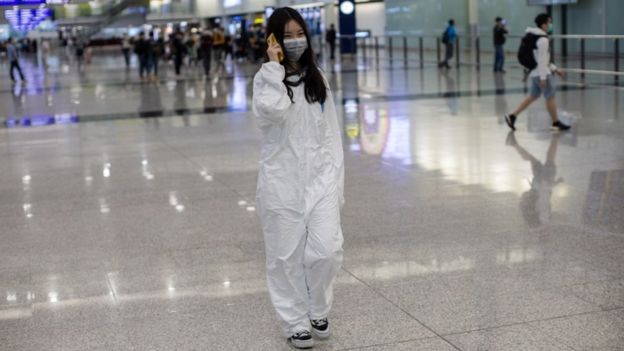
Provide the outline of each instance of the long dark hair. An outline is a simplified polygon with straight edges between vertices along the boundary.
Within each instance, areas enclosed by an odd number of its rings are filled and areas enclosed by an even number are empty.
[[[287,80],[289,74],[287,73],[284,83],[287,89],[289,97],[293,100],[293,93],[291,87],[304,83],[305,97],[308,103],[313,103],[318,102],[323,104],[327,97],[327,87],[324,80],[315,58],[315,55],[312,49],[309,32],[304,20],[299,12],[289,7],[283,7],[275,10],[268,21],[267,30],[267,37],[273,34],[283,49],[284,47],[284,34],[286,25],[289,21],[294,20],[302,27],[306,37],[308,47],[302,55],[298,62],[301,68],[302,72],[294,72],[295,74],[300,73],[304,73],[301,81],[294,83]],[[269,61],[268,55],[265,54],[265,62]],[[286,66],[286,58],[281,64]]]

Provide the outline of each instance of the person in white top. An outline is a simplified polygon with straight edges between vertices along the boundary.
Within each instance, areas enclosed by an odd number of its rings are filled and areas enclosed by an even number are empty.
[[[131,59],[130,54],[132,46],[131,40],[130,39],[127,34],[124,34],[124,35],[121,42],[121,47],[124,58],[125,63],[127,68],[131,67],[130,66],[130,61]]]
[[[268,290],[282,327],[283,334],[295,348],[311,348],[314,344],[312,334],[321,339],[329,337],[328,317],[333,301],[333,283],[342,263],[343,255],[343,235],[340,222],[340,211],[343,204],[344,160],[341,131],[331,90],[316,61],[305,22],[298,11],[286,7],[277,9],[270,17],[267,28],[268,46],[265,62],[255,76],[253,84],[253,109],[263,139],[257,188],[257,206],[265,241]]]
[[[531,83],[530,94],[521,103],[514,112],[505,116],[505,120],[509,127],[515,131],[515,123],[518,115],[542,95],[546,100],[546,107],[551,117],[553,130],[569,130],[571,127],[563,123],[558,119],[555,95],[555,80],[553,75],[556,74],[564,79],[564,73],[558,69],[550,60],[549,40],[548,36],[552,31],[552,19],[550,15],[543,13],[534,18],[537,28],[526,28],[526,37],[532,37],[536,40],[534,46],[533,55],[536,65],[530,72]]]

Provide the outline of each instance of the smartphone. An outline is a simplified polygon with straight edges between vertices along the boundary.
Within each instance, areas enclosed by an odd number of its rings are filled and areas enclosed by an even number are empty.
[[[274,46],[272,45],[277,44],[279,45],[273,33],[267,38],[267,44],[270,46]],[[284,56],[282,52],[281,52],[279,53],[278,54],[278,59],[281,63],[284,59]]]

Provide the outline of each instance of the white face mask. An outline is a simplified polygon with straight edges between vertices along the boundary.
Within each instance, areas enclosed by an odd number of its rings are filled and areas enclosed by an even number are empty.
[[[308,47],[306,36],[301,38],[289,39],[284,39],[285,52],[285,56],[292,62],[297,62]]]

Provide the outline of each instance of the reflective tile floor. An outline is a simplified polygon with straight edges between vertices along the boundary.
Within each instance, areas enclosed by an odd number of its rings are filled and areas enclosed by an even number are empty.
[[[502,76],[465,67],[441,74],[435,67],[400,69],[342,63],[325,67],[338,103],[345,143],[347,203],[343,212],[345,261],[335,288],[335,305],[330,318],[334,336],[316,350],[624,350],[624,91],[613,88],[582,87],[574,82],[562,83],[557,93],[561,118],[575,126],[571,133],[551,134],[543,101],[539,101],[520,117],[518,132],[509,134],[501,116],[520,102],[525,93],[519,69]],[[126,73],[117,57],[104,55],[80,73],[70,66],[46,73],[25,61],[29,82],[12,87],[6,81],[6,70],[0,74],[0,117],[14,122],[0,131],[0,350],[289,350],[279,333],[265,285],[263,244],[254,206],[259,134],[249,107],[254,66],[245,64],[220,66],[206,82],[192,69],[177,81],[166,66],[159,84],[141,84],[134,69]]]

